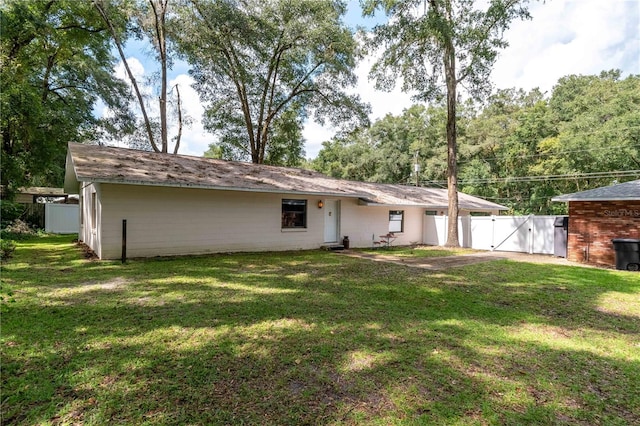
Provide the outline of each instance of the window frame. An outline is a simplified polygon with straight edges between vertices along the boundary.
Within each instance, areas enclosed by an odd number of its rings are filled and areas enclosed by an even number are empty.
[[[389,224],[388,229],[390,233],[403,233],[404,231],[404,221],[405,219],[404,210],[389,210]],[[390,229],[392,228],[392,223],[397,223],[395,222],[400,222],[400,229],[399,231]],[[394,219],[393,220],[392,216],[400,216],[400,220]]]
[[[306,230],[308,225],[308,208],[309,204],[307,199],[287,199],[283,198],[281,201],[281,230]],[[286,209],[287,206],[302,206],[302,210],[292,209]],[[285,222],[286,215],[290,215],[289,220],[290,224],[288,226]],[[298,224],[300,221],[296,219],[300,215],[302,224]]]
[[[97,229],[97,193],[92,191],[91,196],[91,207],[90,205],[91,211],[91,229],[93,230]]]

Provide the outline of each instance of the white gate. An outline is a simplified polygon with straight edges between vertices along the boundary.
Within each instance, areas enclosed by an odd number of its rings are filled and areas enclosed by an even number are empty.
[[[483,250],[492,250],[547,254],[554,254],[554,242],[555,220],[558,216],[459,216],[458,229],[461,246]],[[424,219],[423,234],[423,243],[431,245],[444,245],[446,241],[448,217],[444,216],[432,216],[426,215]]]
[[[75,204],[61,204],[45,203],[45,231],[50,233],[67,234],[77,234],[79,231],[79,205]]]

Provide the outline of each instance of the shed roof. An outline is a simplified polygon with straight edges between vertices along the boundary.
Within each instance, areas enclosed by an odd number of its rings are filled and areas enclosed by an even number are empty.
[[[552,201],[568,202],[573,201],[605,201],[628,200],[640,200],[640,180],[629,181],[629,182],[612,185],[584,191],[553,197]]]
[[[288,193],[303,195],[334,196],[359,198],[362,205],[422,206],[435,209],[447,207],[447,189],[426,188],[350,181],[332,178],[318,172],[295,168],[270,166],[182,155],[176,155],[86,144],[69,143],[65,180],[65,191],[77,194],[80,182],[110,183],[241,191],[254,192]],[[504,206],[459,192],[459,205],[461,209],[477,211],[507,210]]]
[[[49,197],[50,196],[62,196],[66,195],[63,188],[51,187],[22,187],[17,190],[18,194],[30,195],[43,196]],[[0,192],[3,196],[5,192],[4,185],[0,187]]]

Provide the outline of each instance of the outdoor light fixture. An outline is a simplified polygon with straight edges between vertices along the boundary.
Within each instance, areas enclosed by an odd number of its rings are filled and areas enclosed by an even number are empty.
[[[324,204],[322,200],[319,200],[317,204],[319,209],[321,209],[324,205]]]

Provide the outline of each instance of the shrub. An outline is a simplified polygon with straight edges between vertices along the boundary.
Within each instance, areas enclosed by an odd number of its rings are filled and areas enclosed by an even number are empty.
[[[17,219],[7,226],[1,231],[0,236],[2,239],[13,240],[20,240],[28,238],[32,236],[36,235],[36,231],[30,227],[27,223],[19,219]]]
[[[17,219],[21,217],[25,210],[24,205],[6,200],[0,200],[0,210],[1,224],[2,228],[4,228],[12,223]]]
[[[15,251],[16,245],[15,241],[11,240],[4,239],[0,239],[0,260],[4,260],[11,257],[12,256],[14,251]]]

